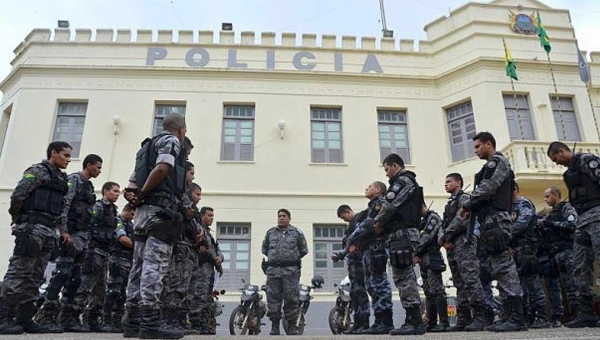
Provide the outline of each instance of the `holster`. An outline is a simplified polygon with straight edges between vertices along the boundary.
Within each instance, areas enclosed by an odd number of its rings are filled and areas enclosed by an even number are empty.
[[[151,221],[149,225],[147,234],[169,244],[173,244],[179,240],[182,232],[183,224],[183,216],[177,212],[170,209],[161,209],[155,213],[155,217]]]
[[[430,252],[429,257],[430,262],[429,267],[429,269],[435,272],[444,272],[446,269],[446,265],[441,255],[437,249],[436,250],[437,253]]]
[[[491,227],[484,230],[482,236],[482,241],[486,249],[489,254],[499,254],[503,252],[508,250],[509,243],[504,235],[503,231],[497,223],[494,223]]]
[[[397,268],[404,268],[413,264],[413,254],[412,247],[407,235],[403,234],[403,235],[399,237],[395,236],[391,239],[388,245],[389,249],[390,263],[393,266]]]

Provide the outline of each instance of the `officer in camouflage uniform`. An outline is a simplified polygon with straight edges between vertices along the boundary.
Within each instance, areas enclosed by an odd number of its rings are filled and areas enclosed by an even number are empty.
[[[351,208],[347,205],[341,205],[336,212],[339,218],[348,223],[342,243],[342,251],[338,253],[332,254],[331,258],[335,262],[342,260],[346,257],[347,261],[348,274],[351,284],[351,289],[350,293],[351,299],[351,305],[354,313],[353,318],[354,323],[352,327],[344,332],[344,334],[353,334],[369,328],[370,308],[369,300],[365,286],[365,277],[362,259],[362,253],[358,250],[350,254],[347,250],[347,239],[357,227],[357,226],[366,216],[366,212],[355,214]]]
[[[308,252],[306,240],[301,230],[291,225],[290,226],[291,214],[287,209],[279,209],[277,213],[278,217],[278,225],[268,230],[262,244],[262,254],[268,257],[266,272],[267,277],[266,290],[269,317],[272,322],[272,327],[270,335],[279,335],[282,305],[285,317],[288,322],[288,335],[299,335],[298,331],[295,326],[299,311],[299,284],[301,264],[301,260]]]
[[[99,318],[104,304],[106,288],[106,276],[108,269],[108,260],[117,224],[117,208],[114,204],[120,195],[120,187],[117,183],[109,181],[103,184],[102,189],[103,198],[97,201],[92,208],[92,214],[90,224],[90,241],[85,263],[81,269],[81,283],[73,300],[73,317],[79,318],[79,313],[85,309],[84,324],[90,331],[97,332],[110,331],[100,326]]]
[[[182,150],[180,143],[184,140],[186,129],[185,118],[178,114],[169,114],[163,121],[163,131],[155,137],[146,139],[137,153],[135,171],[131,178],[129,187],[125,194],[126,199],[137,206],[134,224],[135,239],[133,260],[127,288],[126,310],[124,320],[124,337],[134,337],[181,338],[184,334],[180,331],[169,328],[160,317],[161,303],[160,299],[163,288],[162,280],[166,274],[172,253],[173,246],[181,232],[184,206],[185,178],[184,164],[186,155]]]
[[[347,238],[348,250],[350,253],[361,251],[363,257],[364,279],[364,283],[368,293],[371,298],[371,303],[375,317],[375,322],[370,328],[356,332],[356,334],[387,334],[394,328],[393,321],[393,311],[391,287],[388,278],[386,270],[388,260],[388,256],[385,250],[385,243],[387,235],[383,234],[375,234],[374,223],[374,219],[385,202],[381,197],[386,191],[386,185],[381,182],[377,181],[370,184],[365,190],[365,196],[369,201],[367,209],[360,214],[366,217]]]
[[[69,191],[64,199],[60,223],[62,229],[67,230],[72,237],[73,243],[69,245],[61,245],[59,252],[59,256],[56,261],[56,266],[53,272],[46,290],[45,300],[40,313],[39,323],[55,324],[55,319],[59,312],[58,298],[62,288],[62,295],[61,299],[62,307],[60,323],[64,331],[71,332],[78,332],[85,331],[78,318],[73,316],[73,300],[81,281],[80,270],[86,259],[89,240],[89,228],[92,206],[96,201],[96,197],[91,179],[100,176],[103,161],[101,157],[92,153],[85,157],[83,163],[83,170],[69,175],[68,180]]]
[[[224,261],[224,257],[212,233],[211,226],[214,219],[214,210],[210,207],[202,207],[197,215],[197,220],[201,226],[202,241],[198,245],[198,262],[197,279],[194,280],[195,284],[194,291],[192,297],[192,305],[190,314],[190,318],[192,329],[198,333],[212,335],[216,334],[216,323],[215,316],[209,311],[213,302],[212,293],[214,288],[215,276],[215,269],[221,277],[223,273],[222,262]]]
[[[108,265],[107,287],[103,311],[103,327],[106,332],[122,332],[122,326],[121,321],[123,314],[126,295],[126,287],[128,280],[133,254],[134,241],[133,228],[133,220],[135,212],[135,207],[131,203],[127,203],[118,217],[114,240],[111,249]]]
[[[414,262],[420,264],[421,277],[423,278],[423,289],[425,294],[427,307],[435,306],[435,308],[427,308],[428,319],[427,330],[437,332],[445,332],[449,326],[447,308],[447,296],[445,290],[445,286],[442,279],[442,273],[447,269],[443,259],[438,242],[438,236],[443,232],[442,227],[442,221],[438,214],[430,210],[423,203],[422,213],[421,230],[421,234],[415,254]],[[437,322],[439,315],[439,326]]]
[[[459,173],[450,173],[445,180],[445,189],[451,196],[444,210],[443,230],[438,242],[446,249],[448,261],[452,274],[453,283],[457,290],[456,302],[458,319],[456,325],[449,327],[446,331],[481,331],[491,323],[493,316],[491,308],[485,302],[485,296],[481,280],[480,263],[478,255],[478,244],[467,237],[468,221],[464,220],[458,213],[461,206],[468,202],[470,196],[462,191],[463,179]],[[471,315],[471,308],[474,312],[474,320]]]
[[[595,327],[598,319],[594,309],[593,282],[594,266],[594,260],[600,263],[600,157],[587,153],[573,153],[568,146],[561,142],[554,142],[549,145],[548,154],[552,161],[559,165],[568,166],[567,171],[563,174],[564,181],[569,191],[570,202],[576,210],[578,214],[576,230],[574,236],[573,259],[574,274],[578,287],[579,294],[577,315],[576,319],[564,325],[571,328]]]
[[[475,152],[478,157],[487,161],[475,178],[475,188],[470,197],[458,213],[465,218],[470,214],[479,221],[481,228],[481,238],[487,254],[492,276],[497,282],[507,318],[504,322],[489,327],[486,329],[499,332],[528,330],[523,312],[522,298],[523,292],[515,263],[509,252],[509,244],[513,227],[509,213],[512,208],[512,197],[514,185],[514,174],[507,159],[500,153],[496,151],[496,140],[490,132],[482,132],[473,137]],[[469,231],[468,237],[473,233]]]
[[[59,223],[63,200],[68,191],[67,176],[61,169],[66,169],[71,159],[72,146],[65,142],[53,142],[48,146],[45,160],[28,168],[11,195],[9,213],[12,219],[12,233],[15,237],[15,245],[1,289],[0,298],[0,334],[20,334],[24,331],[30,333],[62,332],[62,328],[45,324],[39,325],[33,322],[32,318],[36,312],[34,302],[38,299],[40,286],[44,280],[44,272],[54,247],[56,229],[58,225],[65,245],[71,245],[73,241],[67,229]],[[16,310],[16,320],[11,317],[11,311]]]
[[[544,199],[547,204],[553,208],[550,213],[546,218],[537,220],[538,230],[548,248],[549,262],[553,273],[546,283],[547,288],[552,305],[552,320],[553,326],[560,326],[560,318],[563,314],[563,308],[561,288],[561,281],[564,286],[568,300],[569,311],[568,315],[573,315],[577,308],[578,297],[577,286],[574,281],[575,277],[573,267],[573,243],[578,217],[577,213],[574,207],[568,202],[561,200],[561,191],[555,187],[547,188],[544,194]]]
[[[548,301],[550,305],[551,318],[550,327],[561,327],[560,319],[564,313],[564,309],[562,303],[562,296],[560,278],[557,267],[552,255],[552,247],[548,234],[542,232],[539,222],[543,220],[543,216],[537,215],[536,226],[535,230],[539,241],[537,247],[537,256],[540,278],[546,290]]]
[[[173,254],[169,266],[168,272],[164,279],[165,290],[163,292],[163,316],[171,327],[178,329],[183,332],[187,330],[188,322],[187,317],[190,310],[190,293],[195,282],[192,281],[192,277],[198,270],[198,254],[196,248],[196,244],[200,229],[199,225],[195,219],[184,219],[184,229],[179,241],[174,245]],[[187,194],[195,205],[200,201],[201,195],[201,190],[200,186],[194,183],[190,183],[187,190]]]
[[[530,328],[546,328],[550,327],[546,314],[546,308],[545,297],[541,281],[539,274],[538,261],[536,253],[538,241],[534,227],[535,221],[535,207],[532,202],[519,194],[519,188],[516,182],[513,194],[513,206],[512,213],[513,229],[510,244],[519,275],[520,282],[523,289],[523,307]]]
[[[414,173],[405,169],[403,160],[398,154],[390,154],[383,160],[383,168],[389,180],[389,186],[384,198],[390,209],[382,209],[374,219],[376,231],[383,232],[384,228],[388,234],[388,246],[393,273],[394,282],[399,291],[402,305],[406,312],[405,323],[399,328],[391,331],[390,335],[423,335],[426,331],[426,327],[423,323],[421,313],[421,301],[413,261],[413,257],[419,238],[419,231],[423,198],[422,188],[418,184]]]

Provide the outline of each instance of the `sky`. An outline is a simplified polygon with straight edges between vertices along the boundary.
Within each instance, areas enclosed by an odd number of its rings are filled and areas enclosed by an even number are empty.
[[[14,49],[33,28],[55,28],[58,20],[69,20],[72,30],[79,28],[127,28],[133,31],[140,29],[182,29],[219,31],[222,22],[232,22],[238,39],[240,31],[271,32],[286,32],[365,36],[381,37],[380,9],[378,0],[0,0],[0,79],[4,79],[10,72]],[[387,28],[393,30],[395,39],[407,39],[422,40],[426,38],[423,27],[430,22],[465,4],[469,0],[384,0]],[[550,7],[570,10],[572,22],[581,50],[600,51],[600,0],[541,0]]]

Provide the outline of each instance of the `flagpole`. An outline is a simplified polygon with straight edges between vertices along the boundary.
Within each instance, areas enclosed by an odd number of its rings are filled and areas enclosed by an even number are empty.
[[[598,125],[596,113],[590,91],[591,87],[591,80],[587,82],[586,83],[586,89],[590,105],[591,108],[594,121],[594,123],[598,137],[600,138],[600,131]]]
[[[566,130],[564,122],[564,119],[562,111],[562,107],[560,99],[558,93],[553,67],[550,56],[550,55],[546,50],[546,54],[550,69],[555,96],[555,101],[556,99],[559,111],[559,112],[561,127],[563,138],[565,140],[567,139]]]
[[[521,137],[522,141],[523,140],[525,139],[522,121],[521,116],[519,109],[518,102],[517,93],[514,86],[514,81],[512,77],[508,77],[510,78],[511,88],[513,93],[515,109],[517,114],[518,124]]]

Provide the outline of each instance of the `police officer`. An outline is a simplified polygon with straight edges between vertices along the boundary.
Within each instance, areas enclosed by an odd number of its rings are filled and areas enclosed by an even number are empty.
[[[353,210],[347,205],[340,205],[337,210],[337,217],[348,223],[342,243],[343,252],[334,253],[331,257],[334,262],[347,258],[347,266],[348,274],[351,284],[351,289],[350,293],[351,299],[351,305],[354,313],[353,318],[354,323],[352,327],[344,332],[344,334],[353,334],[369,328],[370,308],[369,300],[365,286],[365,277],[362,259],[362,254],[359,250],[352,253],[347,253],[347,238],[355,230],[357,226],[365,217],[365,213],[355,214]]]
[[[162,280],[166,274],[174,243],[181,231],[183,217],[181,213],[185,188],[185,177],[184,168],[185,154],[180,147],[186,132],[185,117],[177,114],[169,114],[163,121],[163,131],[151,139],[146,139],[137,154],[135,171],[130,181],[129,190],[124,197],[137,206],[134,224],[135,241],[134,246],[134,256],[127,289],[126,313],[124,320],[124,336],[128,337],[137,336],[144,337],[181,338],[184,333],[167,327],[160,317],[160,298],[163,287]]]
[[[113,242],[109,258],[108,267],[107,287],[103,311],[103,329],[107,332],[122,332],[122,327],[121,320],[123,315],[126,292],[126,287],[131,266],[133,254],[134,241],[133,228],[133,220],[135,213],[135,206],[128,202],[117,219],[117,225]]]
[[[309,253],[304,235],[300,229],[290,225],[291,213],[286,209],[279,209],[277,213],[278,219],[278,225],[268,230],[262,244],[262,253],[268,258],[266,271],[267,279],[267,291],[268,315],[272,323],[271,335],[279,335],[282,305],[285,317],[288,322],[287,335],[299,335],[298,331],[295,326],[299,311],[299,290],[298,286],[300,277],[301,259]]]
[[[546,328],[550,327],[546,314],[545,296],[539,274],[538,261],[536,253],[538,241],[534,227],[535,223],[535,207],[530,200],[520,195],[519,190],[519,186],[515,182],[513,194],[513,203],[512,216],[513,226],[512,237],[510,242],[511,252],[515,261],[519,275],[520,282],[523,289],[523,307],[530,328]]]
[[[361,250],[364,272],[364,283],[368,293],[371,298],[371,303],[376,321],[367,329],[355,332],[358,334],[387,334],[394,328],[393,321],[393,311],[391,287],[388,278],[386,270],[388,260],[388,256],[385,250],[386,235],[382,233],[376,234],[374,228],[374,219],[383,206],[384,200],[381,196],[386,192],[386,185],[381,182],[377,181],[370,184],[365,190],[365,196],[369,201],[367,209],[363,212],[365,218],[347,238],[348,250],[351,253]]]
[[[547,289],[552,301],[553,318],[552,320],[553,326],[560,326],[560,318],[563,314],[563,308],[561,288],[561,281],[564,286],[568,300],[568,315],[573,315],[577,308],[577,287],[575,283],[575,278],[573,262],[573,254],[574,234],[576,230],[578,216],[574,207],[568,202],[561,199],[561,190],[555,187],[550,187],[544,191],[544,200],[552,209],[547,218],[537,220],[538,229],[543,238],[548,248],[549,258],[549,264],[555,273],[547,282]]]
[[[61,245],[59,252],[59,256],[56,261],[56,266],[46,290],[45,301],[41,310],[39,323],[55,324],[59,309],[58,298],[62,288],[61,300],[62,306],[60,323],[64,331],[71,332],[78,332],[85,331],[78,318],[73,317],[73,300],[81,281],[80,270],[86,259],[89,237],[89,229],[92,207],[96,201],[96,197],[91,179],[100,176],[103,162],[101,157],[92,153],[84,158],[82,171],[70,174],[68,178],[68,184],[69,190],[64,199],[60,222],[62,229],[67,230],[72,237],[73,243],[69,245]]]
[[[120,187],[117,183],[109,181],[103,184],[102,189],[103,197],[94,204],[90,223],[90,240],[88,251],[85,262],[81,269],[81,283],[73,300],[73,316],[78,318],[81,311],[85,309],[84,324],[91,331],[109,331],[107,329],[102,328],[99,322],[99,318],[103,307],[106,288],[106,276],[108,269],[108,259],[111,247],[114,239],[114,235],[117,224],[117,208],[114,204],[120,196]]]
[[[405,169],[403,160],[398,154],[390,154],[383,160],[383,168],[389,180],[389,186],[384,198],[390,209],[382,209],[374,219],[376,232],[383,232],[384,227],[389,236],[388,242],[394,282],[399,291],[402,305],[406,312],[405,323],[399,328],[391,331],[390,335],[423,335],[426,331],[426,327],[423,323],[421,313],[421,301],[413,261],[413,257],[419,237],[419,230],[423,197],[422,189],[416,181],[416,175],[412,172]]]
[[[460,215],[466,218],[468,212],[478,219],[481,227],[481,239],[486,250],[492,276],[497,281],[507,318],[504,322],[489,327],[486,329],[499,332],[512,331],[522,331],[527,329],[526,321],[523,312],[522,298],[523,293],[515,263],[509,252],[509,243],[511,238],[512,226],[510,214],[512,207],[512,200],[514,181],[514,174],[511,169],[508,161],[501,153],[496,151],[496,140],[490,132],[481,132],[473,137],[475,153],[479,158],[487,161],[475,178],[475,188],[470,198],[459,211]],[[473,220],[469,228],[473,226]]]
[[[563,176],[566,185],[569,191],[570,202],[576,210],[578,214],[576,230],[574,235],[573,260],[574,274],[579,290],[577,317],[564,325],[571,328],[594,327],[599,319],[594,310],[593,282],[594,266],[594,260],[600,263],[600,157],[587,153],[573,153],[567,145],[561,142],[552,142],[549,147],[547,154],[554,163],[568,167]]]
[[[65,246],[73,243],[72,238],[65,227],[59,224],[63,200],[68,191],[67,176],[61,169],[66,169],[70,161],[72,148],[68,143],[57,141],[49,144],[46,153],[47,159],[28,168],[11,195],[9,211],[13,222],[12,232],[15,237],[15,246],[3,282],[0,295],[0,334],[20,334],[24,331],[30,333],[62,332],[62,328],[49,325],[39,325],[33,322],[32,318],[36,311],[34,303],[40,294],[38,290],[44,279],[44,272],[54,247],[56,229],[59,225]],[[16,309],[16,321],[9,315]]]
[[[445,290],[445,286],[442,279],[442,274],[446,269],[446,265],[442,256],[438,242],[438,235],[442,233],[442,221],[438,214],[428,208],[424,203],[422,210],[421,234],[417,248],[415,253],[414,262],[419,263],[421,275],[423,279],[423,289],[425,293],[428,318],[427,331],[444,332],[449,326],[447,308],[447,296]],[[437,322],[439,315],[439,326]]]
[[[216,334],[216,322],[214,314],[210,313],[209,310],[213,302],[212,293],[214,288],[215,276],[215,270],[219,273],[220,277],[223,273],[222,264],[224,257],[212,233],[211,226],[214,220],[214,209],[210,207],[202,207],[198,213],[200,223],[203,237],[197,248],[198,252],[198,277],[194,282],[196,283],[190,316],[192,328],[200,334],[205,334],[212,335]]]
[[[190,309],[190,298],[193,292],[192,285],[196,283],[192,281],[193,274],[198,271],[198,254],[196,250],[195,243],[200,231],[199,226],[195,219],[184,219],[184,228],[179,240],[174,246],[173,253],[167,274],[164,280],[163,303],[163,315],[170,326],[184,332],[186,331],[188,323],[187,316]],[[200,200],[201,196],[201,187],[195,183],[190,183],[188,187],[187,194],[190,198],[195,206]]]
[[[463,191],[463,177],[458,173],[451,173],[446,176],[445,183],[445,189],[451,196],[444,209],[443,230],[438,242],[445,248],[452,275],[453,283],[457,290],[457,323],[453,326],[448,328],[447,331],[481,331],[490,324],[493,317],[491,308],[484,302],[485,298],[481,280],[480,263],[477,253],[477,243],[467,238],[467,222],[458,213],[461,206],[468,202],[470,196]],[[471,315],[471,308],[474,312],[474,320]]]

